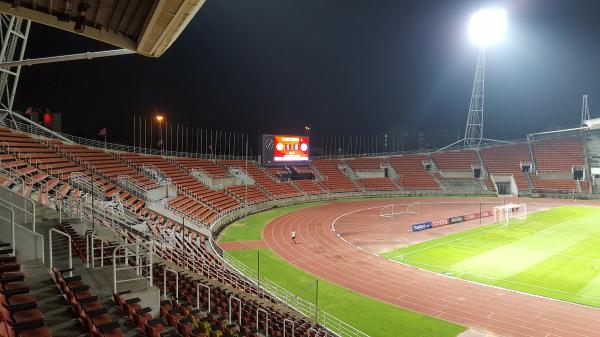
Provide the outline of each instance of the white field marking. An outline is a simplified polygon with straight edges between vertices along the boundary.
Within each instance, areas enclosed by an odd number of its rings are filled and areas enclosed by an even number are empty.
[[[406,256],[440,246],[443,246],[453,242],[460,241],[464,239],[474,237],[484,233],[490,232],[489,231],[504,227],[505,228],[502,224],[492,224],[493,226],[489,229],[459,238],[445,242],[444,242],[431,246],[424,247],[420,249],[403,254],[396,255],[395,257],[400,257],[402,260]],[[556,224],[538,231],[531,232],[531,234],[538,234],[557,226],[563,225],[568,223],[574,220],[567,220],[567,221]]]
[[[496,281],[501,281],[515,284],[525,286],[542,289],[565,294],[583,297],[592,298],[590,299],[600,300],[600,297],[598,297],[576,293],[566,291],[552,288],[535,285],[530,284],[516,281],[506,280],[508,279],[497,278],[485,275],[474,273],[458,270],[448,268],[425,263],[405,259],[404,261],[412,262],[413,263],[436,268],[456,273],[460,273],[488,279]],[[600,308],[594,307],[587,305],[582,305],[586,307],[590,307],[600,309]],[[483,284],[479,282],[471,281],[475,283]],[[448,276],[442,273],[435,273],[443,275]],[[454,277],[455,278],[463,280],[462,278]],[[548,298],[548,297],[537,295],[541,297]],[[564,301],[564,302],[573,303],[573,302]],[[497,288],[506,289],[499,287]]]
[[[331,225],[331,229],[334,233],[336,231],[335,226],[336,222],[341,218],[347,215],[359,212],[361,211],[373,209],[386,207],[388,205],[383,205],[385,206],[376,206],[360,209],[348,212],[341,215],[337,217],[332,221]],[[339,236],[340,238],[342,237],[340,236]]]
[[[346,243],[354,247],[359,250],[363,251],[369,254],[379,257],[379,255],[369,251],[361,247],[355,245],[345,239],[345,238],[338,234],[337,236]]]

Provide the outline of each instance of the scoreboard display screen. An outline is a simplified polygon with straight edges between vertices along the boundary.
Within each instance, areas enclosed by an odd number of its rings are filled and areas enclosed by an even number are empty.
[[[303,162],[308,162],[309,158],[309,137],[304,136],[282,135],[262,135],[262,143],[263,164],[269,165],[278,164],[283,164]]]

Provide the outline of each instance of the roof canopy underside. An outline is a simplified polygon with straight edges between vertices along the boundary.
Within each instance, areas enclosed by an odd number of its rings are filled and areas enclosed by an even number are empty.
[[[159,57],[177,38],[206,0],[54,0],[0,0],[0,12],[28,19],[35,22],[51,26],[99,40],[106,43],[132,50],[146,56]]]

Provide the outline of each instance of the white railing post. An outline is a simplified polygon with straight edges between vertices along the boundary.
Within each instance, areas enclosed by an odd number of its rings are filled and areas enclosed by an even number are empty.
[[[261,308],[258,308],[256,311],[256,325],[258,330],[259,324],[259,313],[262,312],[265,314],[265,337],[268,337],[268,328],[269,316],[267,311]]]
[[[49,261],[50,269],[52,269],[53,265],[53,248],[52,233],[56,233],[63,236],[67,237],[68,241],[68,253],[69,269],[73,268],[72,258],[72,254],[71,237],[70,235],[52,227],[49,231]],[[69,276],[73,276],[73,274],[72,269],[69,273]]]
[[[148,280],[151,285],[153,280],[152,269],[153,245],[153,241],[147,241],[140,243],[131,243],[126,245],[122,245],[116,246],[112,253],[113,263],[113,287],[115,294],[117,291],[117,284],[123,282],[127,282],[141,280],[145,280],[148,287]],[[146,248],[145,254],[150,255],[148,260],[144,265],[140,266],[144,268],[148,267],[148,275],[129,279],[119,280],[117,278],[117,270],[137,269],[139,266],[132,266],[126,265],[120,268],[117,268],[117,264],[118,258],[122,258],[122,255],[117,255],[119,251],[124,250],[125,247],[134,247],[138,245]]]
[[[203,287],[207,289],[208,291],[208,305],[207,309],[209,314],[211,311],[211,290],[209,286],[198,282],[196,287],[197,291],[197,309],[200,309],[200,287]]]
[[[291,336],[294,337],[295,337],[295,325],[293,321],[287,318],[283,320],[283,337],[286,337],[286,323],[292,324],[291,325]]]
[[[163,277],[163,295],[166,300],[167,298],[167,293],[166,282],[167,272],[170,272],[175,274],[176,280],[176,293],[175,298],[177,302],[179,297],[178,286],[179,285],[178,278],[178,272],[170,268],[166,267],[164,268]]]
[[[229,308],[229,324],[232,324],[232,299],[236,300],[238,301],[239,309],[238,319],[239,321],[239,325],[241,328],[241,322],[242,304],[241,299],[232,295],[231,295],[228,300]]]

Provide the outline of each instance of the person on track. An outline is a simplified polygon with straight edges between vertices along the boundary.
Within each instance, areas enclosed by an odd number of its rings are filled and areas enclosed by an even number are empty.
[[[292,243],[294,244],[298,243],[296,241],[296,231],[293,229],[292,228],[291,235]]]

